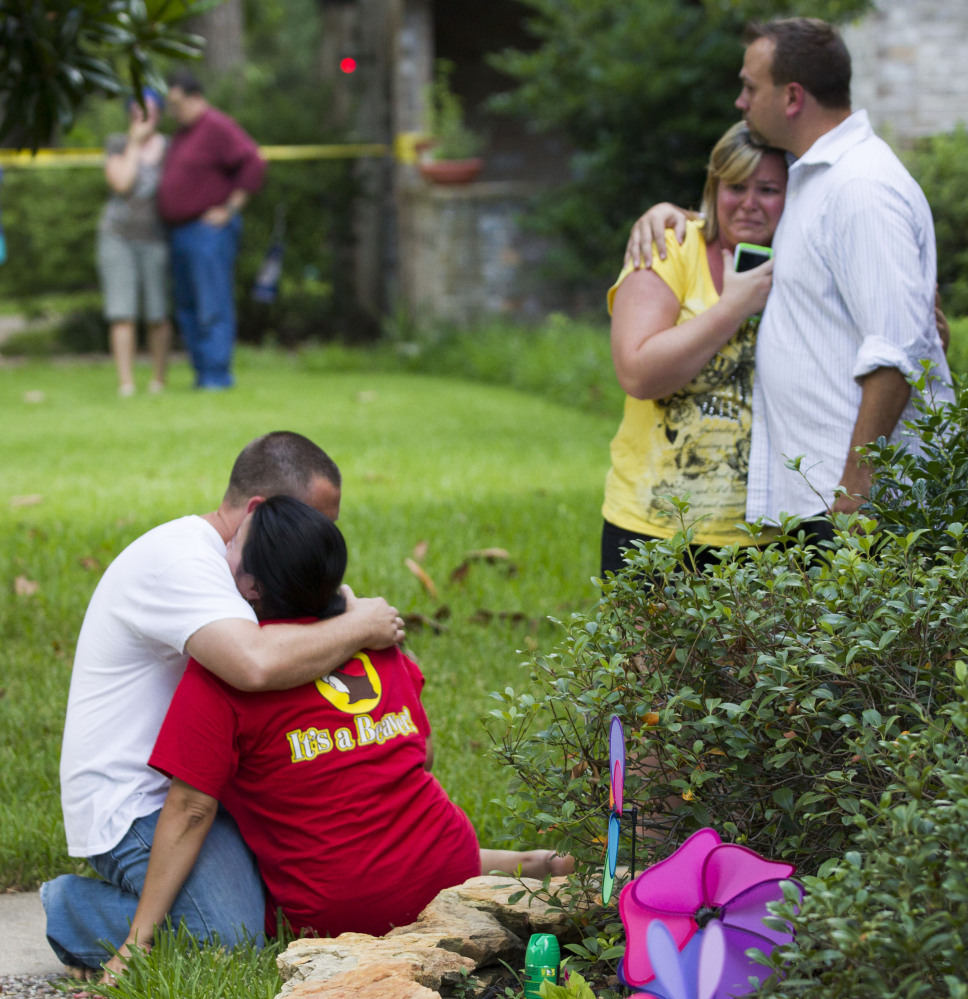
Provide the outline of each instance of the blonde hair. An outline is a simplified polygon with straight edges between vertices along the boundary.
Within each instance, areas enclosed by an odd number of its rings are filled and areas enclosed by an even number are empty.
[[[731,127],[718,141],[712,151],[707,169],[707,176],[702,199],[702,211],[704,215],[703,235],[707,245],[719,237],[719,226],[717,214],[717,200],[720,183],[729,185],[745,182],[757,169],[765,153],[783,153],[775,148],[756,144],[745,122],[739,122]]]

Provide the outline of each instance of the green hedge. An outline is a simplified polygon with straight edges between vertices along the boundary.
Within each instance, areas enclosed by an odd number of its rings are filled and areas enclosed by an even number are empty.
[[[97,287],[95,244],[98,218],[106,197],[106,186],[101,170],[77,167],[63,169],[5,170],[0,196],[8,252],[6,261],[0,269],[0,298],[27,303],[30,298],[54,292],[69,292]]]
[[[954,664],[954,700],[941,708],[930,724],[879,745],[871,761],[893,775],[892,786],[876,800],[866,801],[851,821],[852,848],[821,878],[806,878],[807,896],[779,907],[777,912],[795,927],[795,939],[776,953],[771,964],[777,975],[763,986],[760,994],[785,999],[822,994],[829,999],[854,999],[863,995],[884,999],[964,999],[968,994],[968,775],[968,666],[962,661]]]
[[[938,253],[938,277],[945,308],[955,315],[968,314],[968,183],[968,131],[961,125],[953,131],[921,139],[905,156],[906,163],[926,194],[934,216]]]

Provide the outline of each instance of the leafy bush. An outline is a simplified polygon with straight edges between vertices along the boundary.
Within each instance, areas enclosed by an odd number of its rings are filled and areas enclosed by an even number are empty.
[[[822,878],[806,878],[808,892],[799,910],[789,902],[777,908],[778,915],[791,921],[797,934],[794,941],[773,956],[777,977],[765,983],[760,994],[784,999],[821,993],[830,999],[934,999],[940,997],[963,999],[968,995],[968,757],[968,668],[961,660],[953,666],[957,682],[953,700],[926,726],[877,747],[876,763],[894,776],[890,787],[877,801],[863,801],[860,813],[852,818],[852,849]]]
[[[968,490],[966,486],[968,470],[968,439],[965,434],[965,411],[960,408],[925,410],[918,422],[918,433],[921,443],[921,454],[915,458],[901,443],[889,444],[882,439],[869,448],[868,453],[879,474],[871,492],[871,504],[882,528],[896,535],[908,535],[910,544],[930,557],[947,543],[946,534],[958,531],[959,525],[968,525]]]
[[[106,197],[106,186],[101,171],[89,168],[6,170],[0,194],[8,252],[7,259],[0,269],[0,298],[21,301],[53,291],[61,292],[97,288],[95,253],[97,222]]]
[[[968,226],[968,132],[962,123],[955,131],[924,138],[905,156],[908,167],[923,189],[931,207],[934,218],[938,253],[938,279],[945,308],[957,315],[968,315],[968,247],[964,235]]]
[[[947,356],[949,366],[952,372],[962,376],[968,376],[968,318],[949,319],[951,334],[951,341]]]
[[[868,516],[840,517],[837,541],[822,552],[804,544],[795,517],[784,522],[780,539],[760,550],[723,549],[723,561],[703,574],[692,571],[689,556],[688,504],[677,503],[684,528],[673,538],[640,545],[623,574],[600,581],[602,600],[593,615],[573,615],[556,650],[523,663],[529,682],[493,695],[500,703],[490,724],[495,754],[510,768],[505,827],[523,841],[550,827],[589,869],[600,863],[607,804],[607,724],[613,712],[625,721],[629,752],[626,799],[638,803],[648,837],[641,853],[658,860],[697,828],[711,824],[727,839],[796,863],[809,874],[850,848],[854,817],[894,785],[896,778],[879,756],[879,744],[930,724],[937,710],[956,696],[951,661],[963,653],[968,622],[968,564],[965,526],[951,517],[968,481],[968,449],[953,445],[950,464],[931,452],[911,466],[917,480],[907,493],[895,480],[874,497]],[[954,407],[925,414],[915,425],[933,443],[963,441],[968,427],[968,397],[962,390]],[[886,446],[873,450],[874,466],[892,481],[900,458]],[[905,509],[920,524],[939,524],[932,547],[903,525]],[[594,872],[584,875],[583,887],[594,892]],[[892,524],[892,531],[876,531],[876,517]],[[631,861],[626,828],[621,857]]]

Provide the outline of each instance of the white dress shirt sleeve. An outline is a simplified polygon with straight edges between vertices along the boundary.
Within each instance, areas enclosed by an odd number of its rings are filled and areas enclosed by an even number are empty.
[[[919,221],[904,198],[887,184],[859,177],[842,185],[835,195],[828,218],[836,221],[838,232],[827,234],[830,268],[860,341],[852,374],[856,380],[881,367],[895,367],[907,376],[920,372],[920,359],[931,354],[929,337],[937,338],[934,321],[933,300],[927,292],[931,282],[925,278],[934,271],[933,234],[921,233]]]

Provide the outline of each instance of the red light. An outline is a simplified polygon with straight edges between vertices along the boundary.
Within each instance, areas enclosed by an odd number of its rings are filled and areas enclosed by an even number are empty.
[[[354,58],[346,57],[340,61],[340,68],[343,73],[348,74],[354,73],[357,67],[357,62]]]

